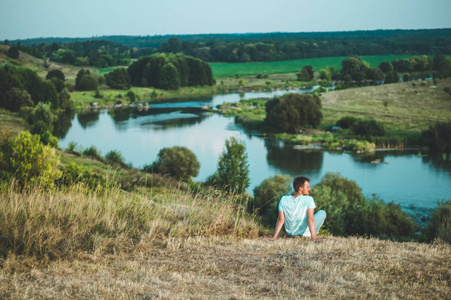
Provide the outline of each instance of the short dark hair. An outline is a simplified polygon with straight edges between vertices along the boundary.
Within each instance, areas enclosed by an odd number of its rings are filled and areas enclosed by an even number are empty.
[[[293,182],[293,186],[295,193],[298,192],[299,188],[304,186],[305,182],[310,182],[310,179],[307,177],[303,176],[299,176],[295,178],[294,178]]]

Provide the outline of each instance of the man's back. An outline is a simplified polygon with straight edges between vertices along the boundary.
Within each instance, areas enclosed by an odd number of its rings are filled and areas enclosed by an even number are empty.
[[[302,235],[308,227],[307,220],[307,210],[310,208],[316,208],[315,203],[312,197],[308,196],[302,195],[296,198],[289,195],[282,197],[279,203],[279,211],[283,211],[285,216],[285,231],[290,235]]]

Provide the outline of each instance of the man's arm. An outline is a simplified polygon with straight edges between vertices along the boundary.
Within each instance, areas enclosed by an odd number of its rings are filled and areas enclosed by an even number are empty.
[[[281,230],[283,225],[284,225],[285,219],[284,212],[282,211],[278,211],[278,217],[275,228],[275,231],[272,237],[268,238],[265,239],[269,240],[273,240],[277,239],[278,235],[279,234]]]
[[[314,218],[314,208],[309,208],[307,211],[307,223],[311,234],[312,240],[320,242],[322,240],[317,238],[315,221]]]

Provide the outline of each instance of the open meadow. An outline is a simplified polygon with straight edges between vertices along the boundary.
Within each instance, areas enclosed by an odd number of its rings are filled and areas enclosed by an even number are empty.
[[[210,63],[213,73],[215,79],[236,76],[249,76],[261,74],[269,74],[298,73],[302,68],[303,66],[310,65],[312,66],[314,71],[318,71],[324,68],[331,67],[338,71],[341,70],[341,63],[347,56],[341,56],[337,57],[332,57],[316,58],[291,60],[268,62],[235,63]],[[377,67],[381,62],[386,61],[390,62],[395,59],[411,58],[414,55],[376,55],[374,56],[361,56],[361,59],[367,62],[372,67]]]
[[[360,118],[372,118],[384,124],[387,130],[408,131],[420,132],[436,122],[445,122],[451,120],[451,95],[444,90],[451,88],[451,79],[440,80],[432,81],[416,81],[348,89],[324,93],[322,94],[321,99],[323,107],[322,111],[324,118],[322,124],[333,124],[341,118],[348,115]]]

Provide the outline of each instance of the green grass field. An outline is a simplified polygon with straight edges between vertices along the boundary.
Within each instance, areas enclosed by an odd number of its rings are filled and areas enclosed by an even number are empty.
[[[262,74],[275,74],[299,72],[304,65],[311,65],[314,71],[319,71],[319,70],[330,66],[337,70],[341,70],[341,62],[348,57],[344,56],[339,57],[335,57],[317,58],[292,60],[269,62],[237,63],[210,63],[215,78],[233,77],[237,74],[240,76],[246,76]],[[395,59],[402,59],[411,57],[414,55],[381,55],[377,56],[361,56],[361,59],[369,63],[371,67],[377,67],[381,61],[391,61]]]

